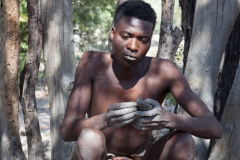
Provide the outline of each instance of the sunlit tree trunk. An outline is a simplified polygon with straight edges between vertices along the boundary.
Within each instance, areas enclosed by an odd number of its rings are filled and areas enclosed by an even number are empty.
[[[229,39],[228,43],[226,47],[224,59],[224,63],[220,78],[219,89],[219,97],[216,97],[215,100],[219,101],[217,104],[217,101],[214,107],[214,113],[216,117],[220,120],[229,95],[230,91],[231,90],[235,75],[237,69],[240,56],[240,14],[239,14],[233,30]]]
[[[219,121],[220,121],[228,98],[229,96],[230,91],[232,87],[238,65],[240,58],[240,13],[239,15],[235,25],[228,42],[223,59],[224,63],[222,68],[219,72],[217,89],[215,94],[214,105],[214,114]],[[215,140],[211,140],[210,146],[208,150],[208,154],[211,153],[212,148],[215,144]]]
[[[44,56],[46,71],[46,75],[48,90],[50,101],[50,109],[51,149],[51,156],[53,160],[57,160],[68,159],[70,156],[72,148],[72,143],[65,143],[62,139],[61,130],[62,122],[64,115],[67,102],[73,84],[75,71],[75,65],[74,48],[72,20],[72,0],[43,0],[42,3],[43,10],[44,28],[44,38],[43,42],[44,48]]]
[[[180,43],[181,43],[183,36],[183,34],[181,30],[177,27],[174,29],[173,28],[173,24],[174,8],[175,0],[164,0],[166,1],[162,1],[162,13],[161,20],[160,33],[159,44],[158,48],[157,57],[160,58],[167,59],[173,61],[175,55]]]
[[[214,93],[216,88],[217,77],[222,55],[225,49],[229,37],[239,13],[240,0],[225,1],[225,0],[216,1],[202,0],[196,0],[196,7],[193,28],[189,52],[187,63],[185,70],[185,76],[194,92],[201,98],[212,112],[213,112]],[[205,160],[209,143],[209,140],[199,139],[201,138],[195,138],[196,146],[196,159],[201,159]]]
[[[19,126],[18,113],[19,115],[18,106],[18,89],[17,85],[18,81],[18,59],[20,48],[19,41],[19,4],[18,0],[1,0],[1,20],[2,18],[1,27],[1,38],[0,61],[0,97],[0,125],[1,123],[0,132],[0,160],[22,160],[26,159],[26,158],[22,150],[22,146],[20,141],[19,130]]]
[[[28,20],[28,49],[24,68],[21,74],[20,81],[20,99],[22,106],[24,117],[26,135],[27,139],[28,149],[28,159],[41,160],[43,159],[42,146],[42,141],[39,124],[35,94],[35,89],[38,77],[38,73],[40,61],[40,57],[42,50],[42,22],[40,12],[40,2],[37,0],[27,0]]]
[[[216,143],[211,153],[209,160],[225,160],[227,159],[232,160],[236,160],[240,159],[240,138],[239,134],[240,130],[240,119],[239,115],[240,111],[240,106],[239,108],[240,100],[239,96],[240,90],[240,64],[238,64],[238,67],[233,85],[228,98],[222,117],[221,122],[221,124],[223,128],[223,138],[219,140],[216,140]]]

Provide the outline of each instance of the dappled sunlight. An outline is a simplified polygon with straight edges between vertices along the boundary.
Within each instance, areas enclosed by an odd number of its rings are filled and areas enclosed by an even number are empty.
[[[223,128],[223,138],[219,140],[216,140],[216,143],[211,153],[209,160],[222,159],[220,160],[231,159],[239,159],[240,155],[239,149],[240,149],[239,145],[240,137],[239,135],[240,131],[240,120],[239,116],[240,108],[239,106],[240,102],[239,95],[240,89],[239,85],[240,81],[240,63],[238,63],[238,68],[236,72],[235,78],[232,86],[230,94],[229,94],[227,102],[220,122]],[[220,152],[222,154],[217,154]]]
[[[212,84],[212,80],[210,76],[206,76],[205,79],[205,84],[202,85],[202,87],[203,87],[205,91],[203,91],[201,90],[199,94],[198,94],[200,98],[204,101],[205,104],[209,104],[212,106],[208,106],[209,110],[213,113],[213,109],[214,95],[213,97],[214,93],[216,84]]]
[[[217,79],[218,71],[220,64],[223,52],[225,48],[228,38],[232,30],[234,23],[230,23],[235,19],[236,21],[236,6],[230,6],[235,4],[233,3],[222,3],[215,1],[204,0],[202,1],[197,1],[195,19],[193,27],[192,37],[192,41],[190,45],[188,60],[186,68],[185,75],[189,82],[191,87],[197,95],[198,95],[203,99],[212,112],[213,100],[213,93],[214,95]],[[221,8],[229,14],[218,12]],[[229,19],[229,15],[233,15]],[[201,95],[198,94],[201,92]],[[205,90],[201,90],[204,88]],[[199,67],[192,67],[197,66]]]
[[[50,120],[49,101],[47,89],[45,90],[38,90],[35,92],[36,98],[37,107],[38,113],[39,126],[41,134],[42,140],[42,144],[43,156],[44,160],[49,160],[51,155],[50,147],[51,143],[50,134]],[[26,137],[26,133],[25,129],[23,113],[20,105],[19,112],[19,118],[20,128],[19,132],[23,149],[24,152],[27,157],[28,154],[28,146]]]
[[[10,153],[8,152],[11,152],[7,149],[11,148],[11,143],[10,145],[11,141],[9,138],[9,137],[6,132],[3,131],[1,134],[1,139],[0,137],[1,141],[1,150],[0,154],[1,152],[1,157],[9,157],[10,155]],[[5,129],[7,128],[2,128]]]
[[[71,5],[71,1],[46,1],[42,2],[43,6],[43,11],[46,18],[44,21],[45,26],[44,35],[44,56],[46,72],[46,78],[48,86],[49,95],[50,101],[50,108],[51,142],[51,153],[52,159],[65,159],[70,156],[71,150],[71,143],[67,143],[63,142],[61,134],[61,125],[63,118],[67,101],[68,96],[73,83],[76,64],[74,60],[73,42],[72,28]],[[66,145],[70,147],[65,148]]]
[[[6,116],[7,111],[5,99],[4,98],[0,98],[0,111],[1,109],[0,116],[0,127],[1,125],[0,132],[0,160],[3,157],[9,157],[10,153],[9,154],[10,142],[11,144],[8,134],[8,130],[9,124],[5,122],[9,121],[8,120]],[[0,79],[1,80],[0,85],[0,96],[3,97],[4,97],[4,83],[2,83],[3,81],[3,75]],[[0,72],[1,76],[3,73],[3,62],[2,64],[3,57],[1,53],[0,54]]]
[[[1,71],[0,94],[2,99],[0,100],[1,118],[1,127],[0,132],[1,140],[0,159],[6,159],[6,157],[13,159],[17,158],[24,159],[25,155],[23,154],[20,139],[19,132],[18,109],[18,90],[17,86],[18,78],[18,68],[19,44],[20,37],[19,34],[19,9],[17,1],[1,1],[1,15],[2,13],[1,22],[1,40],[0,73]]]
[[[214,102],[214,95],[217,83],[217,79],[219,68],[224,50],[228,41],[229,37],[239,13],[239,6],[235,4],[240,1],[238,0],[231,1],[231,3],[226,1],[197,0],[196,5],[192,36],[189,52],[188,59],[185,71],[185,75],[192,89],[205,103],[212,113],[213,112]],[[196,144],[200,146],[207,146],[203,148],[199,152],[197,149],[197,157],[206,155],[208,146],[208,143],[207,141],[204,145],[198,138]]]
[[[82,55],[83,50],[107,50],[107,33],[102,33],[109,28],[102,26],[102,22],[109,20],[109,15],[99,12],[94,12],[87,4],[82,4],[83,0],[78,0],[78,9],[82,11],[82,5],[86,5],[84,12],[89,12],[93,15],[97,13],[102,21],[99,25],[95,20],[88,24],[87,28],[84,34],[80,36],[80,27],[76,25],[73,30],[78,30],[74,38],[72,31],[74,18],[72,18],[72,10],[71,5],[74,1],[42,0],[40,3],[43,8],[44,28],[43,32],[44,37],[43,44],[45,72],[44,72],[48,87],[48,91],[44,91],[44,95],[36,90],[36,97],[39,121],[42,140],[44,159],[67,159],[71,153],[73,143],[69,142],[63,142],[61,128],[69,94],[73,87],[74,83],[74,76],[77,64],[75,59],[79,59]],[[193,91],[204,101],[212,113],[213,111],[213,104],[219,66],[222,58],[222,54],[224,50],[236,18],[240,11],[240,0],[232,0],[235,2],[225,0],[221,1],[207,0],[197,0],[195,18],[187,65],[185,71],[185,75]],[[99,87],[94,89],[100,91],[91,94],[99,98],[97,102],[103,102],[115,93],[111,91],[119,91],[108,87],[112,84],[110,80],[114,77],[121,86],[115,85],[126,90],[118,94],[128,99],[135,99],[136,95],[126,94],[132,92],[136,87],[138,83],[142,83],[138,89],[142,97],[146,95],[157,100],[157,98],[167,94],[166,90],[155,86],[164,86],[167,82],[159,82],[160,78],[153,75],[163,75],[158,66],[154,66],[153,73],[146,73],[132,83],[121,83],[120,78],[110,74],[107,66],[103,69],[101,65],[108,63],[100,51],[99,54],[92,54],[81,61],[85,74],[77,73],[82,79],[86,79],[86,73],[94,72],[98,79],[102,83]],[[235,123],[239,110],[235,111],[240,103],[239,100],[235,105],[229,105],[228,111],[232,111],[236,113],[225,115],[232,122],[226,122],[224,130],[229,131],[224,133],[223,140],[219,142],[219,152],[225,159],[229,159],[228,154],[228,148],[232,150],[231,154],[240,154],[237,141],[235,137],[239,138],[238,122]],[[15,140],[19,137],[13,137],[15,136],[11,133],[19,129],[16,126],[13,130],[14,123],[19,123],[13,117],[17,112],[17,108],[10,112],[12,105],[6,106],[4,99],[0,99],[0,127],[1,142],[0,147],[5,149],[15,147],[12,142],[16,143]],[[161,1],[151,0],[143,0],[153,5],[158,16],[158,21],[156,25],[150,49],[146,55],[150,57],[156,57],[159,43],[159,35],[161,11]],[[27,144],[23,113],[20,112],[19,118],[20,124],[20,128],[19,133],[25,154],[27,157]],[[196,143],[198,155],[205,153],[208,148],[210,140],[201,139],[194,137]],[[181,10],[178,5],[179,0],[175,0],[174,26],[181,27]],[[85,93],[74,98],[83,99],[87,98],[86,91],[88,82],[85,81],[78,85],[82,85]],[[2,59],[13,59],[17,56],[7,57],[3,57],[0,52],[0,75],[3,75],[3,71]],[[84,0],[88,3],[91,3],[95,5],[99,3],[104,4],[105,10],[110,10],[108,5],[114,1],[105,4],[105,2],[95,1]],[[195,100],[190,97],[183,91],[180,96],[189,98],[188,103],[193,108],[195,104]],[[173,106],[168,98],[164,109],[173,112]],[[169,129],[164,129],[160,131],[154,131],[153,134],[163,136]],[[3,64],[7,66],[5,72],[11,75],[13,70],[9,67],[13,64]],[[173,61],[180,69],[182,66],[182,58],[180,55],[178,62]],[[3,98],[6,93],[2,92],[4,87],[0,81],[0,94]],[[6,154],[11,154],[12,150],[6,151],[0,149],[0,160],[3,152]],[[7,81],[11,87],[14,85],[13,80]],[[6,45],[13,41],[10,37]],[[73,111],[81,112],[80,107]],[[78,51],[74,50],[74,46],[78,46]],[[196,113],[199,111],[196,107],[193,112]],[[90,104],[93,106],[100,103]],[[95,81],[93,87],[97,86]],[[81,21],[76,23],[86,23]],[[3,82],[4,77],[0,78]],[[16,97],[13,101],[17,102]],[[3,38],[0,37],[0,43]],[[104,88],[104,84],[108,86]],[[234,95],[238,98],[240,96]],[[189,36],[187,32],[186,36]]]

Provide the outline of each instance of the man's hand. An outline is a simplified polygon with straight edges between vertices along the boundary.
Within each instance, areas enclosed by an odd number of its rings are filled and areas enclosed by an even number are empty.
[[[135,102],[122,102],[124,103],[120,103],[112,104],[108,106],[107,115],[107,122],[108,126],[115,127],[120,128],[118,127],[122,127],[122,126],[132,122],[136,117],[135,114],[137,110],[137,103]]]
[[[142,130],[149,130],[147,129],[154,130],[158,130],[164,128],[165,128],[166,120],[165,115],[166,117],[166,112],[162,106],[156,101],[149,98],[144,101],[153,106],[153,107],[151,110],[147,111],[139,111],[135,114],[137,118],[132,122],[132,125],[136,128]]]

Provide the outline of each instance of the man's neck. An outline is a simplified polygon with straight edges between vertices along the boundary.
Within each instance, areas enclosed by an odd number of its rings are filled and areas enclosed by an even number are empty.
[[[112,66],[113,68],[114,73],[121,77],[121,79],[125,80],[129,80],[135,78],[133,77],[137,77],[142,74],[143,68],[143,62],[140,62],[139,64],[132,66],[123,66],[116,61],[113,60]]]
[[[118,64],[113,61],[112,66],[113,71],[115,75],[118,80],[119,84],[123,87],[121,88],[128,89],[133,88],[136,84],[141,78],[143,75],[143,66],[142,62],[139,64],[134,66],[128,67],[124,67]]]

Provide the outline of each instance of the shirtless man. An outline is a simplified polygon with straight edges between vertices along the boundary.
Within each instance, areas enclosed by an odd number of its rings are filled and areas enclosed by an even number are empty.
[[[93,51],[84,53],[78,65],[76,72],[74,86],[69,98],[62,127],[62,134],[64,141],[77,141],[73,154],[73,160],[105,160],[108,152],[114,155],[111,159],[116,160],[123,160],[132,159],[130,155],[139,154],[146,149],[146,153],[143,155],[142,160],[190,160],[194,158],[195,150],[195,144],[191,134],[202,138],[213,139],[217,139],[222,137],[222,129],[220,125],[213,115],[206,106],[193,92],[190,88],[184,76],[174,64],[167,60],[149,57],[145,56],[150,47],[152,35],[156,20],[156,15],[151,6],[141,1],[128,1],[118,7],[114,20],[114,26],[111,30],[112,50],[112,54],[104,52],[97,52]],[[168,91],[172,93],[178,102],[187,112],[190,116],[179,115],[166,111],[161,105]],[[153,144],[151,147],[147,148],[148,142],[152,135],[152,130],[159,130],[165,128],[176,129]],[[139,111],[136,100],[139,95],[154,107],[148,111]],[[89,118],[84,118],[87,112]]]

